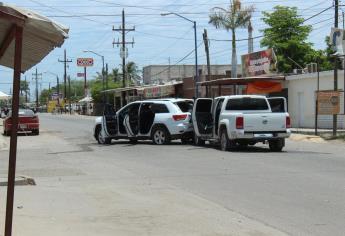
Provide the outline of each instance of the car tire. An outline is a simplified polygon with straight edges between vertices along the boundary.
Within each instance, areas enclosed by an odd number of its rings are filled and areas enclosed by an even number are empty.
[[[205,140],[204,140],[199,137],[198,137],[196,133],[194,133],[194,135],[193,142],[195,146],[204,146],[205,144]]]
[[[163,126],[157,126],[153,128],[151,132],[151,138],[154,144],[157,145],[165,145],[170,143],[171,141],[171,139],[169,131]]]
[[[233,150],[236,146],[236,145],[235,141],[229,139],[228,136],[227,132],[225,128],[223,128],[220,133],[220,149],[223,151],[228,151]]]
[[[283,139],[279,139],[277,140],[273,140],[269,141],[269,147],[272,152],[281,152],[283,148],[285,145],[285,140]]]
[[[101,130],[101,127],[97,127],[95,132],[95,136],[97,140],[98,144],[102,144],[102,145],[106,144],[110,144],[111,142],[111,138],[109,138],[103,137]]]

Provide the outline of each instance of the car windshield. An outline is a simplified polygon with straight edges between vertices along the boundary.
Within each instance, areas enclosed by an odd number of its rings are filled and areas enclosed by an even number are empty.
[[[235,98],[229,99],[226,106],[226,110],[268,110],[269,108],[266,99],[262,98],[255,98],[246,97],[242,98]]]
[[[175,103],[173,103],[177,105],[182,112],[192,112],[193,108],[193,101],[180,101]]]

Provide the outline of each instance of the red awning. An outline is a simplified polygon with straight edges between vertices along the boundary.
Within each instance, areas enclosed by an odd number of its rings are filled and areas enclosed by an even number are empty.
[[[282,90],[282,86],[280,82],[264,81],[256,81],[254,82],[248,83],[246,93],[249,94],[267,94],[275,92],[281,92]]]

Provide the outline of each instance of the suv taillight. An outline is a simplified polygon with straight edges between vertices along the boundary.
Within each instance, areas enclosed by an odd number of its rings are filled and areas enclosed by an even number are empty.
[[[181,115],[173,115],[172,117],[174,121],[178,121],[185,120],[186,119],[188,115],[187,114],[183,114]]]
[[[291,128],[291,120],[289,116],[286,116],[286,128]]]
[[[244,127],[244,118],[242,117],[236,117],[236,129],[243,129]]]

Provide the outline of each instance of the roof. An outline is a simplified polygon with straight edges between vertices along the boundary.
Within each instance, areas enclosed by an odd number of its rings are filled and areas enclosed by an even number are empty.
[[[283,81],[285,80],[285,76],[279,75],[275,76],[258,76],[254,77],[238,78],[223,78],[209,81],[199,82],[197,83],[202,86],[222,85],[245,85],[252,82],[257,81]]]
[[[0,100],[6,100],[11,98],[11,96],[4,93],[5,92],[0,91]]]
[[[14,45],[15,43],[13,39],[15,34],[15,29],[14,24],[23,27],[22,63],[21,68],[23,73],[38,63],[56,47],[60,47],[68,36],[68,28],[32,11],[13,6],[0,2],[0,65],[12,68],[14,67]]]

